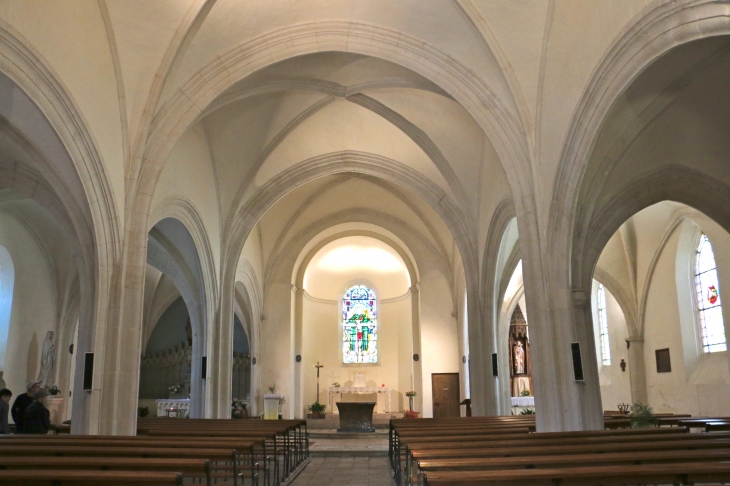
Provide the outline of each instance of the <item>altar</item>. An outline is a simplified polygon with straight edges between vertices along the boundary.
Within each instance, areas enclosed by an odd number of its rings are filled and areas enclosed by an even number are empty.
[[[535,410],[535,404],[533,396],[525,396],[521,397],[511,397],[511,403],[512,415],[519,415],[526,409],[530,409]]]
[[[338,413],[334,405],[335,401],[342,401],[342,394],[376,394],[376,413],[389,413],[392,411],[391,406],[391,389],[388,387],[328,387],[328,409],[334,413]],[[384,404],[387,396],[387,410]],[[339,395],[339,400],[335,400],[335,395]]]
[[[170,410],[175,410],[175,416],[178,417],[189,415],[190,399],[184,398],[179,399],[160,399],[156,400],[157,406],[157,417],[164,417],[171,415],[166,412]]]

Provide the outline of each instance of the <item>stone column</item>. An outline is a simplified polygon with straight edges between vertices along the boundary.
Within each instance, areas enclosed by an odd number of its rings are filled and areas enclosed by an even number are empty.
[[[636,402],[640,402],[646,405],[648,403],[646,381],[646,371],[644,359],[644,341],[643,337],[637,337],[635,338],[630,338],[626,340],[628,348],[628,370],[630,375],[631,393],[632,401]]]
[[[420,321],[420,289],[418,283],[410,288],[412,308],[412,325],[413,347],[413,355],[417,354],[419,358],[418,362],[412,359],[412,368],[414,389],[417,393],[414,402],[414,406],[418,412],[423,413],[423,385],[422,362],[421,344]]]
[[[302,354],[303,318],[304,289],[295,287],[293,284],[292,289],[294,300],[294,323],[295,327],[294,332],[294,356]],[[302,374],[310,370],[303,370],[302,363],[295,360],[294,366],[293,389],[294,395],[292,399],[292,409],[290,413],[296,418],[303,418],[304,410],[303,396],[304,392],[303,387],[304,380]],[[319,402],[327,404],[326,389],[325,385],[325,397],[320,396],[316,399],[321,401]],[[333,413],[333,410],[327,410],[327,413]]]
[[[521,249],[527,250],[523,253],[523,266],[527,311],[530,321],[530,330],[533,384],[537,414],[537,431],[562,431],[603,429],[602,409],[589,299],[590,292],[579,288],[571,289],[569,274],[565,269],[566,262],[557,257],[561,252],[556,250],[556,255],[550,255],[547,249],[540,248],[540,240],[531,240],[522,236],[528,233],[520,228]],[[574,379],[571,346],[573,342],[580,342],[584,380],[579,382]]]
[[[223,283],[221,289],[221,301],[219,309],[207,329],[207,375],[204,383],[205,389],[205,418],[230,418],[230,406],[232,398],[231,392],[233,357],[233,328],[234,324],[233,303],[234,289],[232,281]],[[202,366],[199,362],[196,366]]]

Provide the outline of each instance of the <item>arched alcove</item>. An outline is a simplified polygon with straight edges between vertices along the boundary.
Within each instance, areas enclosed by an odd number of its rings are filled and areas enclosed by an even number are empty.
[[[615,410],[619,402],[641,401],[650,405],[658,412],[677,412],[682,409],[694,415],[725,414],[730,411],[726,405],[730,392],[730,365],[727,351],[709,353],[703,352],[697,293],[709,291],[699,287],[695,281],[695,263],[699,235],[706,234],[715,252],[719,290],[730,285],[730,233],[706,215],[687,205],[669,201],[663,201],[642,209],[625,222],[607,242],[597,263],[592,298],[593,321],[598,370],[604,409]],[[605,287],[609,336],[610,346],[612,356],[610,366],[601,363],[598,305],[595,292],[600,281]],[[668,362],[660,361],[657,352],[668,357]],[[638,315],[638,322],[632,322],[630,315]]]
[[[364,375],[369,387],[385,385],[393,390],[391,399],[394,410],[402,410],[404,393],[413,387],[412,358],[413,342],[410,288],[411,280],[409,269],[397,250],[381,240],[364,236],[347,236],[329,242],[314,250],[303,268],[304,297],[302,311],[302,361],[301,365],[303,402],[307,406],[315,401],[316,375],[311,372],[312,366],[318,362],[325,366],[322,370],[322,389],[327,390],[336,381],[344,387],[352,386],[356,373]],[[373,363],[346,363],[343,355],[344,335],[343,313],[347,311],[344,296],[354,285],[370,289],[376,300],[373,306],[377,309],[377,357]],[[379,404],[379,411],[389,411],[383,396]],[[327,403],[328,395],[320,393],[319,402]],[[355,400],[364,397],[351,396],[344,399]],[[364,399],[377,398],[373,395]]]
[[[144,330],[142,370],[149,374],[139,384],[151,388],[143,390],[145,399],[165,399],[173,395],[175,399],[184,399],[189,395],[190,417],[205,417],[205,382],[202,377],[202,357],[206,354],[207,328],[207,291],[199,250],[188,228],[178,219],[169,217],[161,220],[150,230],[148,239],[146,277],[146,320]],[[162,361],[166,362],[164,371],[157,365]],[[166,390],[171,387],[182,385],[181,389]],[[161,385],[162,380],[171,381],[165,386]],[[155,322],[151,316],[159,316]],[[169,299],[181,297],[173,302]]]
[[[15,276],[13,263],[9,251],[2,245],[0,245],[0,383],[5,388],[5,382],[3,378],[4,373],[11,313],[12,309],[14,281]]]

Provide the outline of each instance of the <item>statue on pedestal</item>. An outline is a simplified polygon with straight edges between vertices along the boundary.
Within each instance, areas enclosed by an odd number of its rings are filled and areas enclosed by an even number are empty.
[[[53,338],[55,334],[53,331],[48,331],[42,346],[40,369],[37,381],[40,382],[41,386],[45,388],[50,387],[54,376],[55,366],[55,345],[53,342]]]

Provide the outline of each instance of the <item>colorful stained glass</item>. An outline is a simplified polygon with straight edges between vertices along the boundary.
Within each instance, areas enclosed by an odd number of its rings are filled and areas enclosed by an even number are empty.
[[[607,326],[607,309],[604,285],[600,284],[598,285],[597,300],[598,314],[599,320],[600,338],[602,361],[603,365],[611,365],[609,338]]]
[[[372,290],[364,286],[354,286],[345,293],[343,300],[343,363],[377,363],[377,328],[376,297]]]
[[[699,319],[703,348],[704,352],[709,353],[727,350],[718,278],[712,246],[706,234],[701,234],[696,252],[695,271],[695,279]]]

